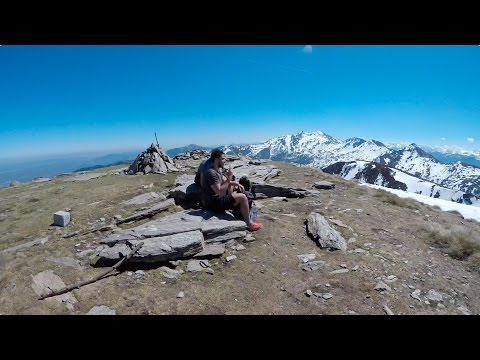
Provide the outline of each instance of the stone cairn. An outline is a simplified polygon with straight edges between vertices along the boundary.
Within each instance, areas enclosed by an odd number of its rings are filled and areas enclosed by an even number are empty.
[[[147,174],[150,173],[164,174],[168,172],[175,172],[179,171],[175,165],[173,160],[165,153],[163,149],[156,145],[152,143],[150,147],[145,151],[138,155],[134,162],[130,166],[127,171],[128,174],[133,175],[139,173]]]

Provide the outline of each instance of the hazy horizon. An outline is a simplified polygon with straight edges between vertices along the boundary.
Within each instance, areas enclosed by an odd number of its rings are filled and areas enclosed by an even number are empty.
[[[5,158],[0,158],[0,187],[8,186],[14,180],[22,182],[29,181],[38,177],[49,177],[58,175],[62,173],[75,171],[81,168],[90,167],[100,165],[109,165],[128,158],[133,158],[145,150],[150,146],[151,142],[141,148],[133,149],[126,148],[122,149],[106,151],[94,151],[43,155],[35,154],[27,157]],[[206,145],[197,142],[196,145],[211,148],[223,145],[236,145],[234,144],[224,144]],[[387,146],[391,146],[392,142],[387,142],[382,139],[369,139],[365,138],[365,140],[375,140],[383,142]],[[187,146],[193,143],[189,143],[171,148],[166,148],[160,145],[165,151],[176,148]],[[462,148],[458,147],[448,147],[454,149],[458,155],[462,153]],[[413,143],[408,141],[403,143],[396,142],[393,144],[405,146]],[[335,134],[327,134],[341,140],[347,140],[338,138]],[[479,151],[475,158],[476,160],[480,154]],[[421,147],[426,144],[416,144]],[[477,161],[473,165],[478,165]],[[319,129],[315,131],[323,131]]]

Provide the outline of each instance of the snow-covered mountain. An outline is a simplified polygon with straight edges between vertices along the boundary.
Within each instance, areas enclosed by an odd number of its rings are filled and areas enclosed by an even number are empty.
[[[412,144],[402,150],[394,150],[373,160],[383,165],[398,169],[416,177],[427,180],[447,188],[457,190],[475,195],[480,197],[480,168],[458,162],[451,164],[444,164],[414,144]]]
[[[453,190],[408,174],[400,170],[391,168],[374,162],[358,161],[350,162],[338,162],[323,169],[324,172],[339,175],[347,179],[356,179],[363,183],[367,183],[400,190],[455,202],[470,205],[480,206],[480,199],[470,194],[457,190]]]
[[[245,155],[257,159],[265,158],[280,161],[293,162],[310,166],[315,167],[320,169],[338,161],[350,161],[361,160],[370,161],[391,151],[391,150],[380,142],[373,140],[366,140],[358,138],[353,138],[342,141],[320,131],[308,133],[304,132],[294,135],[286,135],[272,139],[260,144],[241,146],[228,146],[224,147],[225,154],[232,154]]]
[[[453,199],[480,197],[480,169],[460,162],[449,164],[444,164],[415,144],[410,144],[396,150],[390,148],[378,141],[358,138],[351,138],[344,141],[319,131],[307,133],[303,132],[293,135],[286,135],[271,139],[261,144],[237,146],[230,145],[223,148],[227,154],[245,155],[257,159],[264,158],[281,161],[292,162],[322,169],[335,165],[343,170],[337,173],[345,172],[344,167],[345,163],[358,162],[374,162],[389,168],[394,174],[380,167],[375,170],[371,165],[358,169],[357,173],[363,172],[362,181],[373,183],[376,173],[381,170],[383,181],[393,184],[394,188],[400,189],[401,185],[394,181],[404,182],[396,178],[403,173],[429,184],[431,196],[435,195],[439,189],[441,197]],[[441,189],[447,189],[454,190],[451,194]],[[422,187],[422,193],[429,192]],[[411,189],[416,188],[412,184]]]
[[[422,145],[421,148],[426,151],[432,155],[441,162],[446,164],[458,162],[462,162],[462,163],[475,166],[480,168],[480,150],[474,150],[466,149],[456,146],[430,146]]]

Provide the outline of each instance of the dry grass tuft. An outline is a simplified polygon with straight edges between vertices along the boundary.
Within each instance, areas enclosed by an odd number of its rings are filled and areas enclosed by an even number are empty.
[[[383,190],[377,190],[377,191],[374,195],[374,197],[386,203],[388,203],[397,206],[412,209],[420,209],[421,207],[420,203],[419,203],[412,199],[407,199],[401,198],[393,194]]]
[[[455,259],[464,261],[468,260],[470,264],[475,270],[480,271],[480,234],[470,229],[457,225],[447,229],[441,227],[439,228],[434,228],[431,224],[425,228],[427,235],[427,240],[433,245],[440,248],[445,249],[445,252]]]

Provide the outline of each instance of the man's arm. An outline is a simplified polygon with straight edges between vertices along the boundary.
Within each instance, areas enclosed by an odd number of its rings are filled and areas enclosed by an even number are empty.
[[[243,186],[241,185],[236,181],[231,181],[227,179],[226,181],[225,181],[221,184],[217,183],[210,185],[213,191],[214,191],[216,195],[221,196],[225,195],[230,186],[239,186],[243,193]]]

